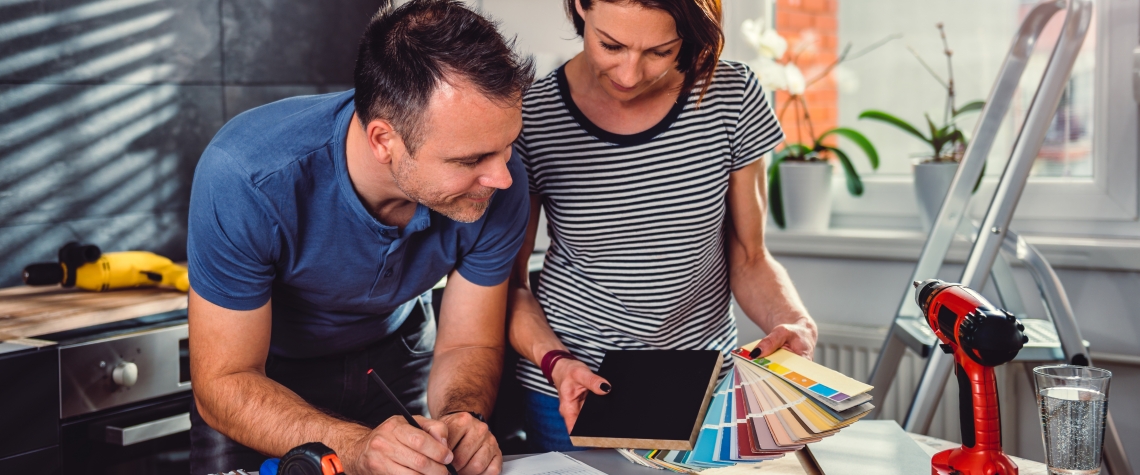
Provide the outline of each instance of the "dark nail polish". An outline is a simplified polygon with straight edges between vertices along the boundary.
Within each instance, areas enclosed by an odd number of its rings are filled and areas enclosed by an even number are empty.
[[[611,386],[607,383],[601,383],[600,388],[602,391],[607,393],[611,391]]]
[[[762,352],[761,348],[758,346],[752,350],[749,354],[750,358],[756,358],[760,356]]]

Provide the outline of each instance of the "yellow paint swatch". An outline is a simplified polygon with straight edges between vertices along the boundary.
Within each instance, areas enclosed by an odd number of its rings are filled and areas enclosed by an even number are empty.
[[[873,387],[819,364],[802,357],[784,349],[779,349],[770,355],[756,360],[764,361],[761,366],[783,377],[792,372],[799,374],[797,380],[792,382],[810,382],[814,383],[803,387],[811,389],[816,383],[852,397],[870,391]]]

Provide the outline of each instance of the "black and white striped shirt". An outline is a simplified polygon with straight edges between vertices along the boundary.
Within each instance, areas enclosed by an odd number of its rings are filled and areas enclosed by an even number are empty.
[[[761,158],[784,138],[780,127],[753,72],[741,63],[720,61],[705,97],[697,104],[699,85],[672,108],[662,121],[646,131],[631,135],[612,134],[591,123],[571,100],[563,67],[537,82],[523,98],[523,131],[516,145],[530,178],[530,193],[540,195],[546,214],[550,241],[536,295],[553,330],[574,355],[596,371],[606,349],[716,349],[725,354],[725,369],[732,367],[728,353],[736,344],[737,330],[730,306],[725,227],[729,174]],[[536,365],[522,358],[517,374],[524,387],[550,395],[557,395]]]

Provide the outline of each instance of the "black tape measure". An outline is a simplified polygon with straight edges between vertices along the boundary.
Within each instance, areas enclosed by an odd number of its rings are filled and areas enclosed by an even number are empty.
[[[292,449],[281,458],[278,470],[278,475],[343,475],[344,471],[341,463],[334,451],[322,443],[318,442],[311,442],[299,446]]]

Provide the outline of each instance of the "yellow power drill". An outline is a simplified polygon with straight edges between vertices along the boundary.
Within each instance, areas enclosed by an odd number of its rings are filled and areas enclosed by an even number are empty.
[[[34,286],[59,284],[66,288],[75,287],[93,291],[102,291],[125,288],[157,286],[169,286],[185,292],[189,289],[188,273],[186,267],[176,264],[169,259],[147,251],[132,251],[104,253],[95,245],[83,245],[70,241],[59,250],[59,263],[37,263],[25,267],[23,277],[25,284]]]

